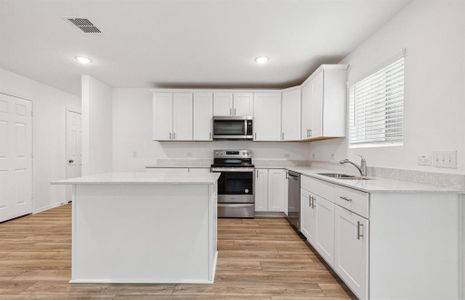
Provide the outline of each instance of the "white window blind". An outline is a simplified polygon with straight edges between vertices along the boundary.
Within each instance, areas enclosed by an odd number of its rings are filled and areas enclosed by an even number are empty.
[[[404,82],[405,76],[404,71],[405,61],[405,57],[401,57],[394,62],[354,84],[350,89],[350,115],[349,119],[350,123],[349,141],[351,147],[361,147],[393,145],[401,145],[403,141],[404,99]]]

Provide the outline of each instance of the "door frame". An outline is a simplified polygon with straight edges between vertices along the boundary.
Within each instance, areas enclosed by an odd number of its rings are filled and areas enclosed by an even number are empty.
[[[81,117],[81,123],[82,121],[82,113],[79,109],[73,108],[66,106],[65,109],[65,154],[65,175],[66,179],[68,175],[67,171],[67,165],[68,149],[67,145],[68,131],[68,127],[67,129],[68,123],[68,113],[70,112],[79,114]],[[82,154],[82,138],[81,140],[81,156]],[[81,130],[82,128],[82,122],[81,124]],[[81,167],[81,173],[82,171],[82,165]]]

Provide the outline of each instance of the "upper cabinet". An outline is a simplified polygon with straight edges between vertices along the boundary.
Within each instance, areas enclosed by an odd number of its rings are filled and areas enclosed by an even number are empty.
[[[287,89],[282,91],[282,99],[281,126],[281,140],[286,141],[297,141],[301,139],[301,86]]]
[[[323,65],[302,84],[302,112],[301,116],[302,120],[301,134],[301,138],[305,140],[341,137],[345,136],[346,88],[346,77],[347,65]]]
[[[321,65],[302,85],[282,90],[257,90],[253,91],[229,90],[155,90],[153,101],[153,135],[155,140],[162,141],[212,141],[212,116],[253,116],[254,141],[308,141],[344,137],[345,133],[346,95],[346,79],[347,65]]]
[[[281,92],[264,92],[262,93],[255,93],[254,98],[254,141],[277,141],[281,140]]]
[[[195,92],[193,96],[193,140],[198,141],[212,141],[212,127],[213,105],[213,93],[209,92]]]
[[[214,116],[249,116],[253,115],[253,93],[243,93],[221,92],[214,92]]]
[[[155,92],[153,98],[153,136],[154,140],[163,141],[171,141],[175,140],[180,141],[190,141],[193,139],[192,124],[193,110],[192,93],[188,92],[177,92],[173,93],[169,92]]]

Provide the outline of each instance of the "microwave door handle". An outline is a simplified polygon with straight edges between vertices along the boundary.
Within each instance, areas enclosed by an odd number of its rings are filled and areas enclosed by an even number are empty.
[[[244,136],[247,136],[248,129],[247,126],[247,120],[244,120]]]

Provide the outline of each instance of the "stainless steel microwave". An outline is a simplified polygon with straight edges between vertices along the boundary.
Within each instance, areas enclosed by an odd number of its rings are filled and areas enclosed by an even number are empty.
[[[213,119],[213,140],[253,140],[253,116],[214,116]]]

